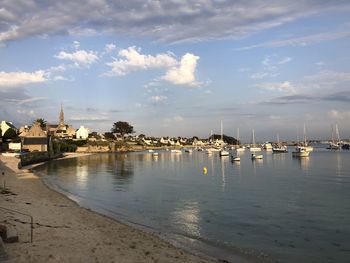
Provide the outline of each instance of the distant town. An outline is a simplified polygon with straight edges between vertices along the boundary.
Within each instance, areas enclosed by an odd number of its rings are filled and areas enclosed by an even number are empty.
[[[153,148],[202,147],[218,147],[240,145],[239,139],[222,134],[213,134],[208,138],[199,138],[195,136],[190,138],[178,137],[176,138],[167,136],[158,138],[154,137],[148,137],[143,134],[136,135],[132,125],[127,122],[119,121],[114,124],[110,131],[102,133],[93,132],[87,127],[81,126],[77,129],[65,122],[63,106],[61,106],[57,124],[50,124],[41,118],[37,119],[30,125],[25,125],[19,128],[15,127],[11,121],[2,120],[0,130],[0,148],[2,152],[12,153],[39,152],[47,154],[43,158],[50,158],[65,152],[113,152],[120,151],[141,150]],[[284,144],[295,145],[299,142],[292,141],[290,142],[284,142]],[[267,143],[261,143],[262,148]]]

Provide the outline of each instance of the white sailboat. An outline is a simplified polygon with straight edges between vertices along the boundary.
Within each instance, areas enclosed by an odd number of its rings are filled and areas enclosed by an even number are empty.
[[[292,152],[292,156],[295,157],[308,157],[310,153],[311,152],[307,150],[307,147],[302,146],[298,146],[294,149],[296,150]]]
[[[288,152],[287,146],[286,145],[282,145],[279,140],[279,134],[277,134],[277,144],[276,146],[272,148],[274,154],[275,153],[284,153]]]
[[[254,129],[252,129],[252,144],[250,148],[251,153],[252,152],[261,151],[261,148],[256,146],[255,141],[255,136]]]
[[[221,149],[220,152],[220,156],[229,156],[229,152],[224,149]],[[221,139],[222,147],[224,143],[223,138],[223,123],[221,119]]]
[[[340,138],[339,133],[338,126],[336,123],[335,127],[335,131],[336,141],[334,137],[334,133],[333,124],[332,127],[332,134],[331,141],[328,147],[327,148],[327,149],[336,150],[340,149],[341,147]]]
[[[304,127],[303,131],[304,141],[302,146],[304,147],[307,152],[312,152],[314,150],[312,146],[308,145],[307,141],[306,132],[306,126],[304,122]]]
[[[237,136],[236,141],[237,143],[235,149],[238,154],[238,152],[242,152],[246,149],[244,147],[239,144],[240,139],[239,138],[239,134],[240,136],[239,132],[239,128],[237,128]]]

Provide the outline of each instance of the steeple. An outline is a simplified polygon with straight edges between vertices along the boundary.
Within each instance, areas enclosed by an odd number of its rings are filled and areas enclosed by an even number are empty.
[[[61,102],[61,110],[59,116],[59,126],[64,126],[64,117],[63,106]]]

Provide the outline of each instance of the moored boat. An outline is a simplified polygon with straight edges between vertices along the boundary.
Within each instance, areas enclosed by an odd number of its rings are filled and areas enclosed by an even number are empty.
[[[277,133],[277,143],[272,149],[273,153],[287,153],[288,151],[288,149],[286,145],[282,145],[279,140],[279,136]]]
[[[292,152],[292,156],[295,157],[308,157],[310,153],[311,152],[307,150],[307,147],[303,146],[298,146],[294,149],[296,150]]]
[[[263,155],[259,154],[261,155],[257,155],[253,153],[251,156],[251,159],[254,160],[259,159],[263,159]]]
[[[220,156],[229,156],[229,152],[225,150],[221,150],[220,152]]]
[[[255,137],[254,128],[252,131],[252,143],[250,147],[250,151],[253,152],[261,151],[261,148],[256,146],[255,141]]]

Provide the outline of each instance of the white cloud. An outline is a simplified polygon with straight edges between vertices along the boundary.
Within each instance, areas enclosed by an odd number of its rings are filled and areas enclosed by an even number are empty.
[[[22,71],[14,72],[0,72],[0,88],[4,88],[19,87],[31,84],[44,82],[48,80],[46,77],[46,75],[45,71],[41,70],[32,73],[28,72],[20,72]]]
[[[281,64],[279,65],[288,63],[293,60],[292,59],[291,57],[290,57],[286,57],[277,62],[277,64]]]
[[[55,55],[55,57],[61,60],[66,60],[71,61],[77,66],[89,66],[94,63],[99,59],[98,54],[98,53],[93,51],[77,50],[76,52],[70,53],[63,51],[62,51],[57,55]]]
[[[163,77],[160,77],[164,80],[176,85],[185,85],[195,87],[202,85],[198,82],[197,82],[194,75],[199,57],[194,55],[190,53],[186,53],[182,58],[179,66],[169,69]]]
[[[29,110],[17,109],[17,113],[21,115],[25,115],[24,116],[32,118],[36,116],[35,112],[33,111],[35,110]]]
[[[77,51],[80,47],[80,42],[78,41],[75,41],[73,42],[73,46]]]
[[[174,116],[173,119],[175,122],[180,122],[184,121],[184,118],[182,116],[178,115],[176,116]]]
[[[69,119],[69,121],[76,122],[101,122],[108,121],[111,119],[105,116],[93,116],[89,115],[87,116],[74,116]]]
[[[250,78],[255,79],[262,79],[268,77],[275,77],[279,74],[278,73],[264,72],[257,72],[259,73],[255,73],[250,76]]]
[[[151,99],[152,102],[157,103],[165,102],[168,98],[167,96],[155,95],[157,96],[152,96]]]
[[[109,53],[116,49],[116,45],[112,43],[108,43],[110,44],[106,44],[105,47],[105,52]]]
[[[332,109],[334,110],[329,111],[327,114],[329,118],[334,119],[349,119],[350,117],[350,111],[346,111],[342,112]]]
[[[167,68],[176,65],[177,61],[171,53],[161,53],[154,56],[141,54],[141,50],[133,46],[126,49],[120,50],[118,54],[122,58],[113,60],[115,61],[106,64],[112,68],[108,75],[115,75],[120,76],[125,75],[131,72],[145,70],[160,68]]]
[[[319,67],[321,67],[325,65],[326,64],[322,61],[318,61],[320,62],[316,62],[315,65]]]
[[[79,35],[110,34],[127,34],[133,36],[147,36],[153,39],[169,42],[196,41],[225,38],[240,38],[264,30],[280,26],[302,17],[339,10],[343,11],[350,7],[348,1],[316,1],[312,0],[296,1],[291,4],[289,0],[271,1],[261,1],[257,0],[243,1],[172,1],[168,0],[160,1],[141,1],[137,0],[121,1],[104,1],[63,0],[50,2],[44,1],[21,1],[19,5],[17,1],[2,1],[1,14],[4,21],[0,35],[0,42],[7,42],[45,34],[62,34],[67,33],[75,36]]]
[[[279,74],[280,69],[281,65],[288,63],[293,59],[289,57],[279,58],[279,55],[266,55],[262,61],[261,62],[262,66],[262,70],[261,72],[257,72],[250,75],[250,78],[253,79],[257,80],[267,78],[272,78],[278,76]]]
[[[295,91],[295,87],[292,83],[288,81],[283,81],[285,82],[275,83],[262,83],[258,85],[257,86],[266,90],[283,92],[292,93],[296,92]]]
[[[68,79],[62,76],[55,76],[54,75],[53,80],[58,81],[68,80]]]
[[[334,85],[338,83],[349,81],[350,81],[350,73],[348,72],[339,72],[328,70],[325,70],[321,71],[316,74],[308,76],[305,77],[306,80],[318,83],[320,85]]]
[[[244,47],[236,50],[247,50],[257,48],[266,47],[271,48],[289,46],[306,46],[316,44],[323,42],[331,41],[343,38],[347,38],[350,37],[350,30],[345,30],[347,31],[329,32],[321,33],[307,36],[294,38],[283,40],[276,40],[263,43]]]

